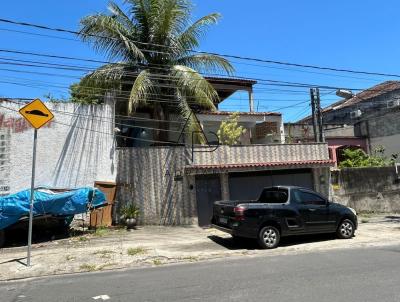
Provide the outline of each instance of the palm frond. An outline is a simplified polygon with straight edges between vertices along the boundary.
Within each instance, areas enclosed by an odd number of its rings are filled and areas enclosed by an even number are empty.
[[[159,5],[157,13],[154,31],[155,38],[160,42],[164,42],[166,45],[170,45],[172,39],[180,34],[184,30],[187,25],[189,19],[190,13],[190,6],[188,0],[164,0],[162,1],[157,1],[162,5]]]
[[[138,106],[142,104],[142,105],[147,103],[148,93],[152,93],[153,94],[157,93],[156,88],[153,83],[151,79],[151,73],[147,70],[142,70],[139,74],[135,80],[132,87],[128,103],[128,114],[132,114]]]
[[[185,31],[178,36],[176,42],[177,46],[183,49],[191,49],[199,47],[199,41],[205,34],[208,27],[212,25],[216,24],[221,16],[219,13],[214,13],[205,16],[201,18],[188,27]]]
[[[218,95],[213,86],[196,71],[188,67],[180,65],[175,65],[172,69],[172,76],[176,82],[178,89],[184,95],[189,97],[202,107],[207,109],[214,110],[216,109],[214,103],[218,101]]]
[[[193,139],[194,137],[195,142],[199,142],[199,143],[203,144],[207,141],[206,140],[205,136],[200,124],[199,123],[195,116],[195,114],[192,110],[187,102],[186,98],[181,94],[178,91],[178,101],[179,99],[178,107],[181,117],[185,120],[187,120],[186,127],[186,131],[190,133],[194,132]],[[192,135],[190,135],[190,139],[192,139]]]
[[[82,78],[80,84],[82,87],[93,88],[93,89],[97,88],[101,90],[108,89],[118,89],[121,84],[121,80],[127,73],[130,68],[129,64],[119,63],[110,63],[112,64],[107,64],[88,74]]]
[[[122,18],[121,16],[117,17],[101,14],[84,17],[81,21],[81,27],[79,34],[83,41],[92,43],[95,50],[107,54],[110,59],[118,59],[122,58],[126,60],[143,62],[145,58],[139,47],[135,45],[136,31],[133,30],[134,24],[129,28],[128,28],[118,20]]]
[[[196,70],[203,72],[212,72],[210,73],[219,72],[225,72],[229,75],[233,75],[235,70],[228,60],[220,56],[211,54],[198,54],[194,55],[191,55],[180,58],[175,62],[179,65],[184,65]]]
[[[112,2],[109,2],[108,10],[112,13],[112,17],[113,16],[130,31],[134,33],[137,29],[135,25],[132,21],[125,13],[116,3],[111,1]]]

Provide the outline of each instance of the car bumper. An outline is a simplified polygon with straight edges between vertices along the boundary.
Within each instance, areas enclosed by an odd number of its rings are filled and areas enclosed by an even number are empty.
[[[257,238],[257,231],[256,231],[252,229],[248,229],[242,226],[233,226],[232,228],[225,226],[223,226],[213,223],[211,226],[214,228],[219,230],[223,232],[231,234],[233,236],[241,237],[246,238]]]

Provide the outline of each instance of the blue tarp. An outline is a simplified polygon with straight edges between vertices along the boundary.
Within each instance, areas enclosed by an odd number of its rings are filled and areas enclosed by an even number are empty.
[[[36,189],[34,193],[34,201],[33,216],[44,215],[69,216],[81,213],[85,213],[90,206],[96,208],[107,204],[104,193],[97,189],[87,187],[64,192],[56,192],[49,189]],[[30,197],[31,191],[28,189],[14,194],[3,197],[0,197],[0,230],[5,228],[15,223],[21,218],[29,215],[30,205]]]

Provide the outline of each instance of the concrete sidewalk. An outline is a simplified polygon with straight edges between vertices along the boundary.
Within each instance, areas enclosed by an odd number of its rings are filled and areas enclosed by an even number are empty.
[[[393,215],[360,217],[360,225],[355,237],[350,240],[339,240],[331,235],[306,236],[283,238],[280,246],[274,250],[260,250],[255,242],[251,240],[236,242],[229,235],[213,229],[204,229],[197,227],[145,227],[129,232],[123,229],[111,230],[100,230],[94,234],[90,234],[33,245],[32,256],[32,267],[28,268],[24,265],[26,261],[26,247],[13,247],[0,249],[0,280],[7,280],[48,275],[144,266],[155,266],[171,263],[204,261],[202,260],[239,256],[243,257],[254,256],[264,256],[303,253],[311,251],[342,249],[369,246],[379,246],[393,244],[400,244],[400,216]]]

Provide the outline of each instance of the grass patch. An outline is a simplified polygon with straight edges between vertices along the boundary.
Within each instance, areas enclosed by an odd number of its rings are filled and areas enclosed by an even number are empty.
[[[83,271],[87,271],[91,272],[96,270],[96,265],[92,264],[88,264],[87,263],[80,265],[79,269]]]
[[[78,236],[78,241],[83,242],[90,241],[88,240],[90,239],[85,236],[80,236],[79,238]]]
[[[153,262],[153,264],[157,266],[162,265],[162,264],[161,260],[157,259],[154,259]]]
[[[186,257],[183,259],[191,262],[195,262],[199,261],[199,258],[194,256],[190,256]]]
[[[379,212],[373,211],[361,211],[356,213],[358,214],[357,215],[364,218],[370,218],[378,214],[380,214]]]
[[[100,258],[111,258],[111,254],[114,254],[115,252],[111,250],[99,250],[101,251],[97,251],[92,254],[100,256]]]
[[[366,218],[362,218],[364,219],[361,219],[361,223],[368,223],[369,221],[370,220]]]
[[[93,234],[95,236],[102,237],[106,235],[106,234],[110,232],[110,230],[108,228],[104,227],[100,227],[98,228],[97,228]]]
[[[68,261],[71,261],[75,259],[72,255],[66,255],[65,259]]]
[[[96,269],[100,271],[108,267],[110,267],[116,265],[116,263],[106,263],[104,264],[99,266],[99,267]]]
[[[134,248],[130,248],[127,250],[127,254],[130,256],[133,256],[141,254],[145,254],[146,252],[147,251],[143,248],[141,247],[138,247]]]

